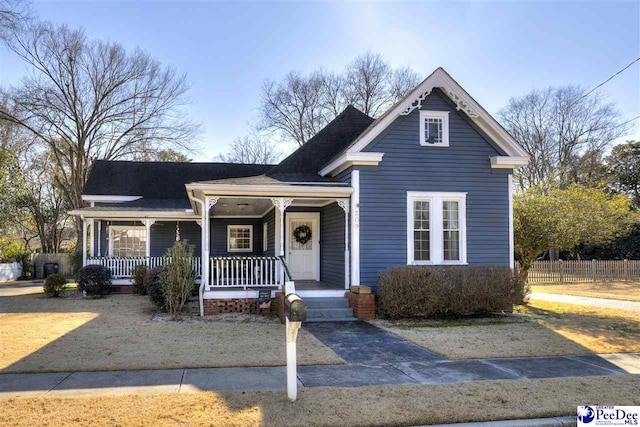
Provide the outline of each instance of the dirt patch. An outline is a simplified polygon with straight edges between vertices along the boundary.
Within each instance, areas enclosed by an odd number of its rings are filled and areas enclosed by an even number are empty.
[[[564,416],[575,415],[577,406],[589,401],[605,405],[640,405],[640,375],[623,376],[474,382],[453,384],[377,386],[355,388],[312,388],[300,390],[297,403],[288,402],[285,391],[269,392],[240,392],[179,394],[147,396],[127,396],[92,398],[23,398],[0,400],[0,424],[7,426],[35,425],[44,426],[143,425],[165,426],[170,425],[259,426],[361,426],[412,425]]]
[[[145,296],[116,295],[103,299],[88,299],[79,297],[59,298],[47,298],[41,293],[0,298],[0,369],[2,373],[138,369],[160,369],[198,367],[275,366],[285,365],[285,334],[283,325],[271,318],[260,319],[243,316],[230,316],[202,321],[153,321],[157,311]],[[298,363],[302,365],[319,364],[341,364],[345,361],[303,329],[298,336]]]

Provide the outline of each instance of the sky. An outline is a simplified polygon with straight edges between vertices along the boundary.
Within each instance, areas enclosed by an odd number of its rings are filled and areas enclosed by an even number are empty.
[[[521,96],[532,89],[578,83],[586,89],[594,87],[640,56],[640,1],[516,1],[314,2],[292,1],[283,2],[139,1],[36,1],[33,6],[40,18],[72,27],[84,27],[89,37],[117,42],[131,49],[138,47],[187,75],[190,86],[188,113],[191,119],[202,124],[203,131],[197,142],[200,148],[193,160],[210,161],[217,154],[225,152],[234,138],[246,135],[257,120],[261,88],[265,80],[279,80],[289,71],[309,72],[318,69],[339,72],[357,56],[369,50],[380,55],[394,67],[410,66],[423,78],[441,65],[486,109],[493,115],[513,97]],[[616,103],[625,120],[640,116],[640,61],[596,91]],[[4,48],[0,48],[0,85],[17,85],[27,70],[19,60]],[[621,140],[640,139],[640,120],[634,120],[635,128]]]

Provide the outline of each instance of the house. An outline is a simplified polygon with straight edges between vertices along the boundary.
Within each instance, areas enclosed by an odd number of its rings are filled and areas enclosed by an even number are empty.
[[[116,284],[127,286],[131,281],[131,270],[136,264],[160,265],[166,249],[177,239],[188,239],[195,247],[194,265],[200,285],[201,315],[245,308],[256,301],[260,289],[271,289],[273,298],[288,274],[303,297],[341,297],[351,285],[369,285],[375,288],[379,272],[393,266],[412,264],[447,265],[487,264],[513,267],[512,172],[529,161],[525,150],[448,74],[440,67],[376,121],[350,105],[314,137],[278,165],[250,165],[211,163],[156,163],[113,161],[96,161],[88,177],[82,198],[91,206],[70,212],[84,219],[84,242],[91,230],[90,249],[83,264],[103,264],[112,269]]]

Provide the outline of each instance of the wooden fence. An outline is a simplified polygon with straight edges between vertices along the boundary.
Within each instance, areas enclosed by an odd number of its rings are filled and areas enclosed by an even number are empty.
[[[71,277],[73,273],[72,254],[66,253],[51,253],[47,254],[43,253],[36,253],[31,255],[31,263],[34,268],[35,274],[35,278],[40,279],[44,277],[44,263],[59,263],[59,273],[67,277]]]
[[[563,282],[609,281],[640,280],[640,260],[569,260],[547,261],[542,260],[535,262],[529,273],[528,278],[528,283]]]

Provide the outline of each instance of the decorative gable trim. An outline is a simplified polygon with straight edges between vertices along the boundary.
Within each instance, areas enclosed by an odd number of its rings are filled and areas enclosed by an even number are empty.
[[[434,88],[440,88],[456,105],[457,110],[464,111],[478,127],[488,135],[509,157],[528,158],[528,154],[490,114],[484,110],[443,68],[438,68],[401,101],[388,111],[369,128],[347,149],[345,153],[357,153],[362,151],[394,121],[399,115],[407,115],[417,108],[421,107],[422,103]]]
[[[330,163],[321,170],[319,171],[320,175],[324,176],[328,175],[335,176],[346,169],[354,165],[377,166],[383,158],[384,153],[368,152],[359,152],[357,153],[345,153]]]
[[[495,169],[496,168],[512,169],[527,165],[529,161],[529,157],[520,157],[498,156],[494,156],[490,158],[491,162],[491,167]]]

